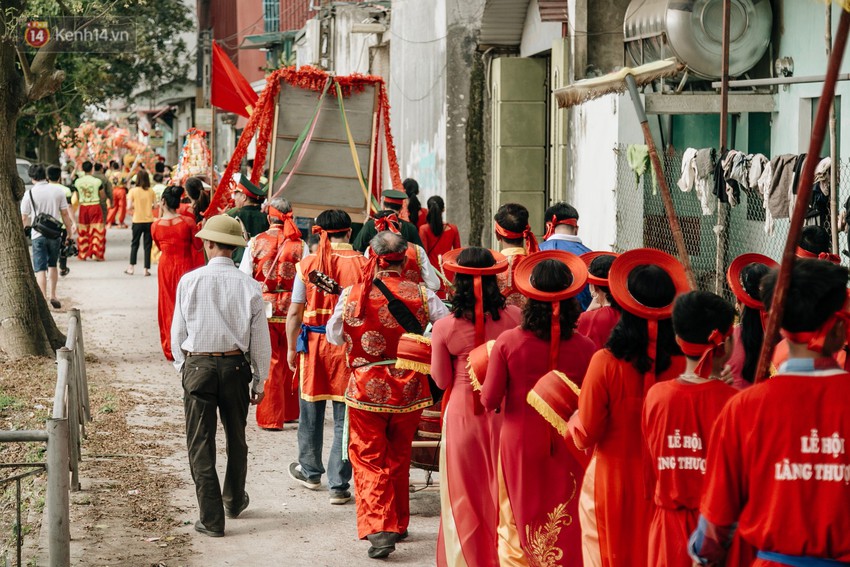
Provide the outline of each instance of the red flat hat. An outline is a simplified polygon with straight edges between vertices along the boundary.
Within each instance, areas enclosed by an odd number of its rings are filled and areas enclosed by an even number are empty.
[[[610,256],[616,259],[620,255],[616,253],[605,251],[591,251],[583,254],[579,256],[585,263],[588,269],[588,274],[587,283],[602,286],[608,286],[608,279],[595,276],[589,271],[591,263],[598,257],[606,256]]]
[[[431,340],[423,336],[410,333],[405,333],[400,338],[398,343],[396,361],[395,367],[399,369],[412,370],[424,374],[430,373],[431,365]]]
[[[514,275],[514,285],[517,290],[528,298],[544,302],[559,302],[576,296],[584,289],[588,278],[587,268],[584,262],[576,255],[558,250],[548,250],[535,253],[526,257],[516,269]],[[557,260],[566,265],[572,276],[572,282],[566,289],[555,292],[547,292],[541,291],[534,287],[531,281],[532,272],[537,265],[546,260]]]
[[[476,391],[480,391],[486,376],[491,351],[495,343],[495,340],[491,340],[473,349],[468,356],[467,369],[473,389]]]
[[[760,310],[766,310],[763,302],[754,298],[745,291],[741,278],[741,274],[744,268],[755,263],[764,265],[771,269],[778,268],[779,264],[770,258],[764,255],[756,253],[748,253],[739,256],[732,261],[727,271],[727,281],[730,288],[739,301],[748,307]]]
[[[657,308],[649,307],[642,304],[634,297],[628,288],[628,277],[634,269],[643,265],[654,265],[665,271],[672,279],[676,292],[676,296],[691,290],[683,267],[677,259],[669,254],[655,249],[641,248],[622,253],[612,264],[608,277],[608,286],[617,303],[625,310],[633,315],[646,319],[656,320],[667,319],[672,316],[673,306],[673,299],[668,306]]]
[[[552,370],[539,379],[527,396],[527,403],[539,413],[554,428],[567,444],[572,454],[581,465],[586,468],[590,460],[590,456],[583,451],[578,450],[568,432],[567,425],[572,415],[578,408],[580,388],[564,374],[556,370]]]
[[[478,276],[495,275],[506,271],[509,267],[508,259],[502,254],[496,251],[490,250],[495,260],[495,265],[483,268],[464,266],[460,265],[457,260],[464,248],[456,248],[442,255],[442,265],[445,270],[460,274]]]

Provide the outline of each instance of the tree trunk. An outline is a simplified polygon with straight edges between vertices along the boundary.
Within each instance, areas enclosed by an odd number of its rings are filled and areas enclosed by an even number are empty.
[[[46,165],[59,163],[59,157],[60,151],[58,141],[54,138],[52,134],[40,136],[38,144],[38,161]]]
[[[15,137],[17,120],[20,110],[25,102],[23,79],[16,67],[14,50],[10,42],[0,42],[0,85],[6,85],[0,92],[0,349],[9,356],[15,358],[34,355],[53,356],[53,350],[50,338],[60,334],[36,283],[22,227],[19,205],[19,196],[24,192],[21,180],[17,173],[15,159]]]

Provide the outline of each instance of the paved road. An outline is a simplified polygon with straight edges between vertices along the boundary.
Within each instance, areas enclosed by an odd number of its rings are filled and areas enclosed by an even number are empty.
[[[70,261],[71,274],[60,281],[59,295],[63,303],[81,307],[86,333],[86,349],[105,363],[116,365],[116,385],[149,397],[150,402],[139,406],[127,420],[140,428],[168,424],[161,443],[173,448],[173,455],[160,465],[165,470],[175,471],[181,482],[173,488],[172,499],[178,518],[193,522],[197,517],[194,493],[185,453],[180,380],[170,364],[165,361],[160,349],[156,310],[157,294],[156,265],[152,277],[143,277],[140,265],[133,277],[123,274],[129,255],[130,230],[109,230],[106,261],[101,263]],[[366,555],[368,543],[357,540],[354,505],[330,506],[326,491],[309,491],[295,484],[286,473],[289,464],[297,456],[296,431],[268,432],[257,428],[252,408],[247,433],[250,450],[247,489],[251,496],[251,506],[236,520],[228,521],[225,538],[215,539],[196,534],[189,525],[180,530],[190,535],[192,548],[188,566],[261,566],[284,565],[343,566],[376,565]],[[412,520],[409,537],[386,562],[420,567],[433,565],[439,519],[439,493],[434,488],[411,495]],[[224,439],[220,429],[218,438],[219,456],[219,474],[223,479]],[[331,424],[326,419],[325,438],[331,439]],[[414,469],[413,478],[421,483],[425,475]]]

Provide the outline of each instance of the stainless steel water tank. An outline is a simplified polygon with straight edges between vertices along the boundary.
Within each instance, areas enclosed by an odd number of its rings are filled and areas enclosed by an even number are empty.
[[[691,75],[706,79],[715,79],[721,76],[723,0],[632,0],[625,14],[624,31],[627,53],[635,65],[673,56],[687,65]],[[739,76],[751,69],[762,58],[770,42],[772,26],[772,12],[770,0],[731,0],[730,38],[730,76]]]

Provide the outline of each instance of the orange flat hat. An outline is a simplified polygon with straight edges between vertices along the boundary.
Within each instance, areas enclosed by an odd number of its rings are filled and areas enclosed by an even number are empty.
[[[576,296],[584,289],[588,278],[587,268],[584,262],[576,255],[558,250],[548,250],[528,255],[516,269],[514,275],[514,287],[527,298],[545,302],[559,302]],[[557,260],[566,265],[572,276],[572,282],[566,289],[555,292],[547,292],[538,290],[531,282],[531,276],[534,269],[537,265],[546,260]]]
[[[676,296],[688,292],[690,288],[684,268],[676,258],[660,250],[644,248],[627,251],[616,258],[611,267],[608,278],[608,286],[617,303],[625,310],[631,314],[644,319],[653,320],[669,319],[672,315],[674,300],[669,305],[659,308],[649,307],[642,304],[634,297],[628,288],[628,277],[634,269],[643,265],[653,265],[662,269],[670,276],[676,290]]]
[[[616,253],[604,251],[591,251],[583,254],[579,256],[585,263],[588,269],[587,283],[602,286],[608,286],[608,279],[595,276],[589,271],[591,264],[596,258],[604,256],[610,256],[616,259],[620,255]]]
[[[423,336],[411,333],[405,333],[400,338],[398,343],[396,361],[395,367],[399,369],[410,370],[424,374],[430,373],[431,365],[431,340]]]
[[[582,451],[578,450],[568,432],[567,425],[572,415],[578,408],[580,389],[573,381],[564,374],[556,370],[552,370],[539,379],[527,396],[527,403],[539,413],[554,428],[567,444],[575,458],[586,468],[591,457]]]
[[[495,343],[495,339],[489,341],[471,350],[468,356],[467,369],[473,389],[473,390],[480,391],[486,376],[491,351]]]
[[[493,255],[495,262],[494,266],[484,267],[472,267],[460,265],[457,260],[460,254],[466,248],[456,248],[442,255],[442,265],[445,270],[460,274],[478,276],[495,275],[507,271],[509,264],[508,259],[498,251],[488,250]]]
[[[771,269],[778,268],[779,264],[770,258],[764,255],[756,253],[746,253],[735,258],[730,265],[727,271],[727,281],[730,288],[738,300],[746,306],[753,309],[766,310],[763,302],[754,298],[746,292],[741,279],[741,274],[744,268],[752,264],[762,264]]]

